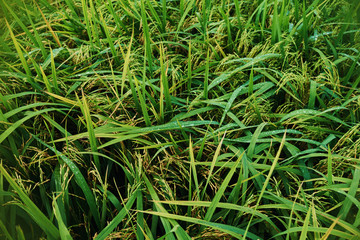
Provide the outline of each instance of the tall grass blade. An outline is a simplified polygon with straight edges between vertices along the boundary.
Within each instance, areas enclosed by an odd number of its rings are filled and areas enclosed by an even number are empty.
[[[33,220],[38,223],[38,224],[47,235],[50,239],[58,239],[60,235],[58,230],[52,223],[41,211],[36,205],[26,194],[16,182],[5,169],[2,165],[1,163],[0,165],[0,169],[1,173],[5,178],[10,185],[16,192],[19,197],[23,203],[24,204],[24,208]]]

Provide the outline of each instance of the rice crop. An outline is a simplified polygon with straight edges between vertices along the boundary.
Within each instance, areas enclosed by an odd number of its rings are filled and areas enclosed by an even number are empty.
[[[356,0],[46,0],[0,0],[0,239],[14,240],[35,239],[65,240],[76,239],[125,239],[154,240],[197,239],[360,240],[360,2]]]

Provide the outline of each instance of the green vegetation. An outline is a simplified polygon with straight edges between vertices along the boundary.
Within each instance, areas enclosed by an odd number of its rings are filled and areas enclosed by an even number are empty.
[[[0,0],[0,238],[11,240],[36,239],[167,239],[273,239],[277,240],[308,239],[360,239],[360,23],[360,2],[356,0],[185,0],[66,0],[54,1]]]

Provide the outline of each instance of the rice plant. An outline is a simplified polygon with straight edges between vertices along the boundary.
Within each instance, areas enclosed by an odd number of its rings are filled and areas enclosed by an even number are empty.
[[[259,0],[255,1],[231,0],[118,0],[0,1],[0,239],[16,240],[31,239],[168,239],[274,239],[279,240],[302,239],[360,239],[360,123],[360,2],[353,0]]]

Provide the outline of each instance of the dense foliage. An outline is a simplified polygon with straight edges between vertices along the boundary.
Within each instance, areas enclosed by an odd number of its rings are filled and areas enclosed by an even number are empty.
[[[0,0],[0,238],[5,239],[243,239],[360,239],[360,163],[359,159],[360,145],[360,2],[353,0],[127,0],[68,0],[10,1]]]

